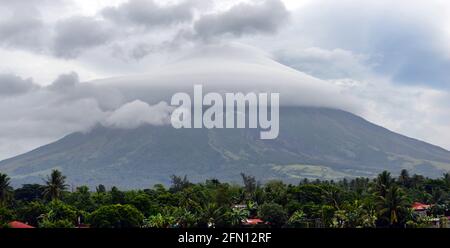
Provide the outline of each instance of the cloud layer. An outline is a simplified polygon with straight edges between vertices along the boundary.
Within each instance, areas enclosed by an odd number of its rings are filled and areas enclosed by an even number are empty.
[[[338,49],[352,52],[358,55],[364,55],[376,73],[389,76],[396,83],[409,85],[413,84],[444,88],[448,90],[450,85],[450,71],[443,68],[450,68],[450,56],[448,21],[449,4],[442,1],[425,2],[421,1],[389,1],[385,0],[377,1],[367,1],[345,0],[341,1],[317,0],[296,11],[294,23],[284,38],[284,48],[289,49],[301,46],[318,47],[325,50],[334,51]],[[305,56],[298,56],[297,64],[304,63]]]
[[[168,123],[171,109],[166,103],[162,102],[153,106],[138,100],[127,102],[122,92],[110,87],[97,86],[89,83],[79,83],[77,73],[61,74],[50,86],[42,87],[34,84],[31,79],[23,79],[17,76],[8,74],[0,74],[0,155],[2,159],[16,155],[53,141],[73,132],[80,131],[87,131],[97,125],[102,125],[117,128],[134,128],[143,124],[156,125],[162,125]]]
[[[211,39],[224,35],[239,37],[247,35],[275,33],[286,20],[289,14],[282,2],[278,0],[261,0],[254,3],[244,2],[217,11],[213,2],[197,0],[184,0],[166,4],[160,1],[150,0],[130,0],[116,6],[103,7],[92,16],[78,15],[57,18],[53,20],[44,18],[42,14],[50,8],[63,8],[65,1],[45,1],[41,3],[34,1],[27,3],[6,4],[0,7],[0,12],[5,16],[0,23],[0,45],[49,55],[65,59],[73,59],[94,48],[110,46],[110,50],[124,49],[132,51],[130,55],[135,58],[142,58],[143,56],[136,55],[136,51],[143,48],[143,44],[150,46],[156,46],[160,49],[171,49],[184,43],[199,39]],[[148,39],[149,41],[136,44],[130,41],[136,38],[143,40]],[[149,40],[158,40],[156,45]]]

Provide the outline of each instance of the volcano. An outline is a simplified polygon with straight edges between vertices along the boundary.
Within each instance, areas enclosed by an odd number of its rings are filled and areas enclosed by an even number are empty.
[[[60,169],[70,184],[95,186],[99,184],[124,188],[147,188],[157,183],[168,184],[171,175],[187,175],[189,179],[196,182],[212,178],[230,182],[240,182],[240,172],[254,176],[262,182],[277,179],[296,184],[304,178],[315,179],[338,179],[364,176],[371,177],[384,170],[397,173],[402,169],[432,177],[437,177],[450,170],[450,151],[394,132],[365,120],[357,114],[357,109],[349,97],[343,97],[334,86],[278,63],[260,53],[248,49],[215,47],[204,50],[142,75],[99,80],[87,83],[107,88],[111,88],[120,93],[124,103],[138,99],[149,104],[155,104],[161,101],[170,102],[170,96],[176,92],[192,90],[193,85],[203,83],[206,91],[225,92],[280,92],[280,128],[278,138],[271,140],[261,140],[259,130],[246,128],[238,129],[175,129],[170,125],[153,125],[146,123],[131,127],[106,126],[100,123],[92,129],[72,133],[56,141],[26,153],[0,162],[0,171],[9,175],[16,186],[25,183],[42,183],[42,179],[54,169]]]

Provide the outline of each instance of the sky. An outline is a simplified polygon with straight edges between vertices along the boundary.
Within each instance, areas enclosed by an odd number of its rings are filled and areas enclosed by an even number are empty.
[[[164,120],[154,115],[165,116],[171,107],[164,103],[148,103],[141,97],[126,97],[121,88],[93,83],[98,79],[147,73],[162,68],[173,70],[180,59],[207,50],[214,53],[220,67],[234,50],[239,56],[233,57],[233,61],[243,60],[281,70],[283,75],[291,74],[290,68],[308,76],[307,82],[313,82],[323,92],[333,91],[342,98],[351,98],[354,106],[348,110],[388,129],[450,149],[450,4],[443,0],[422,1],[354,0],[175,0],[168,1],[148,0],[0,0],[0,160],[22,153],[58,139],[74,131],[85,131],[97,124],[134,127],[143,123],[158,125],[165,124]],[[219,47],[239,47],[225,52],[216,51]],[[201,68],[209,63],[189,64]],[[336,108],[345,108],[337,103],[333,103]]]

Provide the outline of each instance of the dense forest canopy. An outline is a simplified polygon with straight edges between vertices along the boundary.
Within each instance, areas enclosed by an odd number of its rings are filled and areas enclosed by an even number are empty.
[[[385,170],[374,179],[364,178],[344,179],[340,181],[301,180],[297,185],[289,184],[274,180],[262,185],[254,177],[242,174],[242,185],[223,183],[216,179],[207,180],[203,183],[191,183],[186,177],[172,176],[172,184],[168,187],[158,184],[149,189],[122,191],[116,187],[108,189],[102,184],[92,190],[84,185],[71,190],[65,182],[66,178],[60,171],[54,170],[45,180],[44,184],[26,184],[14,190],[10,185],[10,178],[5,174],[0,173],[0,225],[6,228],[11,221],[19,221],[35,227],[46,228],[66,227],[121,228],[214,227],[240,227],[245,226],[268,227],[322,227],[345,228],[370,227],[427,227],[437,223],[441,226],[447,226],[450,201],[450,174],[444,174],[442,178],[433,179],[414,174],[410,176],[407,170],[403,170],[399,176],[394,176]],[[427,208],[422,211],[412,208],[413,203],[420,203]]]

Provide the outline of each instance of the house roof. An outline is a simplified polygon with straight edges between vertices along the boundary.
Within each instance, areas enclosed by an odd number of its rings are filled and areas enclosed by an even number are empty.
[[[430,205],[418,202],[414,202],[412,205],[412,208],[417,211],[420,211],[429,209],[432,206]]]
[[[34,227],[18,221],[13,221],[11,222],[7,225],[11,228],[34,228]]]
[[[263,220],[259,219],[249,219],[245,220],[243,224],[246,225],[256,225],[264,222]]]

